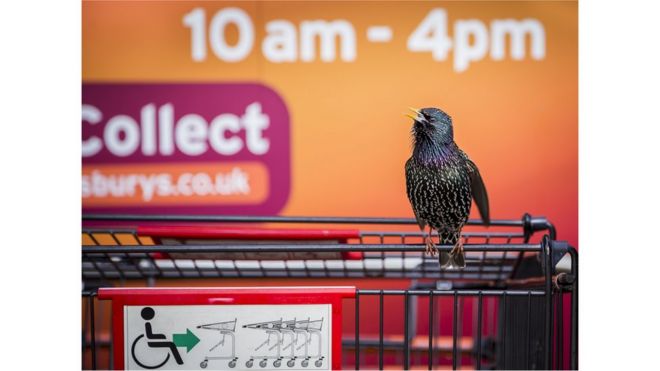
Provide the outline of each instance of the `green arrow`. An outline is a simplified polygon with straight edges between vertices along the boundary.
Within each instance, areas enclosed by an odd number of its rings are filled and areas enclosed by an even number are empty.
[[[173,341],[177,347],[186,347],[188,352],[201,340],[197,336],[188,329],[185,334],[173,334]]]

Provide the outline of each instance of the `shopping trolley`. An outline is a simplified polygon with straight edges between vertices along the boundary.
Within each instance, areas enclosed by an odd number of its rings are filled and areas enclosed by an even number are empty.
[[[234,368],[238,359],[235,355],[235,337],[234,333],[236,328],[237,318],[232,321],[228,321],[206,324],[197,326],[198,329],[203,329],[217,331],[222,335],[222,338],[219,342],[209,349],[209,352],[213,352],[213,350],[220,346],[224,346],[226,337],[228,334],[231,338],[231,355],[223,356],[206,356],[200,364],[200,368],[206,368],[209,360],[231,360],[228,364],[229,368]]]
[[[347,279],[356,286],[354,309],[344,310],[342,330],[332,332],[331,351],[325,354],[324,364],[332,362],[332,368],[416,368],[426,364],[428,368],[463,367],[505,369],[578,368],[578,254],[574,248],[557,239],[557,231],[546,218],[525,214],[521,219],[493,219],[487,229],[478,221],[470,220],[463,233],[467,267],[458,271],[441,270],[436,259],[423,254],[423,235],[412,218],[277,217],[252,216],[88,215],[83,216],[82,251],[84,368],[97,368],[97,359],[101,361],[101,368],[121,367],[121,357],[111,358],[107,354],[120,347],[113,347],[114,334],[105,314],[110,307],[96,299],[96,288],[143,284],[149,287],[161,282],[190,286],[188,279],[215,279],[218,285],[228,285],[227,279],[248,280],[246,284],[253,285],[262,280],[276,285],[293,278],[301,285],[308,279]],[[281,352],[273,360],[292,359],[290,349],[289,321],[281,321],[282,328],[272,328],[265,345]],[[318,224],[331,231],[347,224],[359,225],[353,237],[325,239],[326,229],[316,229],[310,238],[306,225]],[[181,244],[166,244],[164,231],[174,235]],[[292,331],[304,339],[302,328],[297,318]],[[316,348],[311,331],[307,331],[307,348]],[[237,349],[242,367],[253,352],[244,355]],[[257,356],[250,359],[250,365],[264,359],[263,368],[270,359]],[[295,352],[297,366],[304,355],[301,348]],[[287,225],[288,230],[271,226],[265,227],[264,223]],[[225,229],[220,232],[204,223],[215,223]],[[170,227],[186,223],[188,232]],[[286,255],[278,260],[265,253]],[[440,251],[448,251],[453,247],[440,245]],[[251,239],[238,241],[236,233]],[[234,225],[245,229],[227,232]],[[258,236],[246,231],[251,228],[258,231]],[[283,240],[271,240],[275,233]],[[274,348],[273,336],[280,338]]]

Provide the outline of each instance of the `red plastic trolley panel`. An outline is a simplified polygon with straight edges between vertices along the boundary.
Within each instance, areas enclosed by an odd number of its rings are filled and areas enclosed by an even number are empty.
[[[332,339],[331,343],[332,355],[332,370],[341,369],[342,298],[355,298],[355,287],[350,286],[344,287],[330,286],[328,287],[237,287],[215,288],[101,288],[98,292],[98,298],[102,300],[112,300],[114,365],[116,369],[124,369],[124,306],[131,305],[141,306],[150,305],[223,305],[286,304],[330,304],[332,309]]]
[[[179,225],[175,226],[155,225],[142,225],[137,228],[138,235],[157,237],[196,238],[227,239],[258,240],[334,240],[345,241],[349,239],[361,237],[359,231],[354,229],[288,229],[256,228],[247,228],[229,227],[213,225],[209,226],[197,225]]]
[[[214,240],[275,241],[336,241],[340,243],[345,243],[350,239],[360,239],[360,231],[356,229],[299,229],[291,228],[287,229],[279,228],[250,228],[230,227],[215,225],[139,225],[136,230],[138,235],[149,237],[160,243],[164,239],[170,238],[180,240],[191,240],[195,241]],[[363,258],[363,254],[359,252],[345,252],[338,254],[338,258],[349,260],[358,260]],[[167,257],[167,255],[156,254],[156,257]]]

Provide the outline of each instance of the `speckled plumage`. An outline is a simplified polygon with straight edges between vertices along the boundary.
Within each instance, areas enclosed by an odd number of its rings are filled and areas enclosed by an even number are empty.
[[[405,166],[407,194],[420,227],[423,231],[426,225],[439,233],[441,243],[455,246],[451,253],[440,253],[440,264],[446,268],[461,268],[465,266],[460,235],[462,229],[469,217],[473,195],[484,221],[488,224],[489,218],[487,194],[477,167],[457,145],[453,140],[453,129],[451,119],[447,114],[436,108],[426,108],[419,111],[413,126],[413,153]],[[433,253],[435,248],[428,232],[427,251]]]

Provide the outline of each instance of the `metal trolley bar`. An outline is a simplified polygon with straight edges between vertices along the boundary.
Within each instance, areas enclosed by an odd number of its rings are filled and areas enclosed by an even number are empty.
[[[115,221],[140,221],[161,222],[165,221],[178,222],[224,222],[247,223],[303,223],[328,224],[418,224],[414,218],[387,218],[365,217],[316,217],[294,216],[228,216],[206,215],[142,215],[120,214],[84,214],[82,220]],[[490,225],[495,226],[522,226],[525,222],[523,217],[523,220],[492,220]],[[544,217],[530,218],[530,222],[534,225],[542,225],[546,228],[549,223]],[[470,225],[483,225],[482,221],[478,219],[470,219],[467,224]]]
[[[355,252],[424,252],[424,247],[419,245],[383,244],[378,245],[364,244],[319,244],[287,245],[246,244],[242,245],[140,245],[130,246],[126,245],[116,246],[82,246],[82,254],[101,253],[139,253],[162,252],[176,253],[227,252],[235,253],[242,252]],[[469,252],[505,251],[520,252],[540,252],[542,248],[538,245],[528,244],[511,245],[501,244],[477,244],[473,245],[464,245],[464,251]],[[453,246],[447,245],[438,245],[437,248],[442,251],[450,251]]]
[[[414,225],[418,223],[412,218],[386,218],[364,217],[317,217],[295,216],[228,216],[206,215],[143,215],[121,214],[86,214],[82,216],[83,222],[87,221],[142,222],[213,222],[236,223],[290,223],[313,224],[369,224],[392,225]],[[519,220],[491,220],[489,225],[500,227],[522,227],[527,236],[537,231],[548,231],[551,239],[556,239],[556,230],[553,224],[544,217],[534,217],[527,213]],[[484,225],[480,219],[469,219],[466,225]]]

